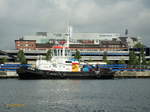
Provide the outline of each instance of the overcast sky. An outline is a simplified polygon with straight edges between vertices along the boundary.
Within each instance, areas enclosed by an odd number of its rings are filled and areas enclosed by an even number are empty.
[[[150,0],[0,0],[0,49],[13,49],[15,48],[14,44],[14,40],[24,35],[29,35],[39,31],[54,32],[65,32],[67,25],[68,21],[70,21],[70,24],[73,26],[74,32],[86,32],[109,33],[119,33],[123,35],[126,28],[129,30],[129,34],[133,36],[138,36],[142,37],[143,42],[150,47]]]

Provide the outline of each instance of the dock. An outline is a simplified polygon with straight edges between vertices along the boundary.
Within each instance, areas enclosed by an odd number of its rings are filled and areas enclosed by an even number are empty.
[[[118,71],[116,72],[114,77],[117,78],[150,78],[150,71]]]
[[[0,71],[0,79],[15,78],[18,78],[18,73],[17,75],[16,71]]]

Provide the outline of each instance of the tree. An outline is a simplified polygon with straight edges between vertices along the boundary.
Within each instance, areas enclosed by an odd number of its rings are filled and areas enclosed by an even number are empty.
[[[136,55],[134,51],[130,51],[129,54],[129,60],[128,64],[131,65],[137,65],[138,64],[138,60]]]
[[[18,61],[22,64],[26,64],[27,63],[23,50],[19,50],[19,51],[17,55],[17,61]]]
[[[150,65],[150,61],[146,61],[146,65]]]
[[[52,54],[51,50],[48,50],[46,54],[46,60],[51,60],[52,56]]]
[[[115,62],[108,60],[106,60],[106,63],[109,64],[113,64]]]
[[[103,61],[106,62],[107,62],[107,53],[108,52],[104,51],[103,56]]]
[[[122,59],[118,61],[118,64],[125,64],[125,60]]]
[[[3,64],[9,60],[5,57],[3,57],[2,59],[1,57],[0,63]]]
[[[78,51],[77,48],[75,54],[74,58],[80,60],[81,58],[80,51]]]
[[[92,62],[92,58],[90,57],[88,61],[88,62]]]
[[[145,65],[146,63],[145,55],[144,51],[145,53],[144,49],[144,45],[143,44],[139,42],[140,43],[135,44],[134,47],[135,48],[137,48],[141,51],[139,51],[138,64],[140,64]]]
[[[144,45],[140,42],[139,42],[132,47],[136,48],[144,48]]]
[[[138,61],[141,61],[141,64],[144,65],[146,64],[145,53],[144,48],[143,46],[140,50],[140,55],[141,59]]]

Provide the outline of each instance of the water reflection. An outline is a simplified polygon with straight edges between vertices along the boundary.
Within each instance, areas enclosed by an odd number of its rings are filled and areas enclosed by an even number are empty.
[[[150,79],[141,79],[119,80],[29,80],[21,80],[9,79],[7,80],[0,80],[0,111],[5,112],[49,112],[47,111],[54,112],[91,112],[146,112],[150,110],[150,88],[149,90]]]

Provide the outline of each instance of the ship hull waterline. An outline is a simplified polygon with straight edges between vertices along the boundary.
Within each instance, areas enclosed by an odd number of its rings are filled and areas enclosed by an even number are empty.
[[[114,77],[114,73],[110,71],[99,71],[83,72],[68,72],[56,71],[52,71],[36,70],[32,70],[23,68],[19,68],[17,71],[19,78],[20,79],[113,79]]]

